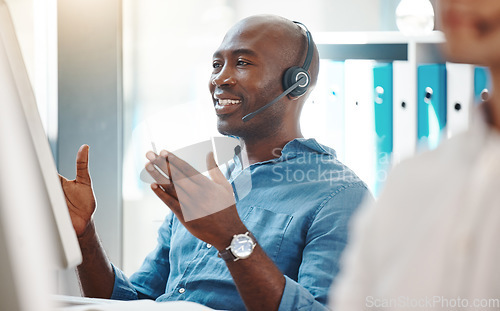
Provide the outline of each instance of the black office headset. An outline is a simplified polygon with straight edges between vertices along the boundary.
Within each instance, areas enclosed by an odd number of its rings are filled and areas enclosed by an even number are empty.
[[[266,109],[287,95],[294,97],[302,96],[307,90],[310,83],[310,76],[308,72],[313,56],[314,51],[312,48],[312,37],[306,26],[300,22],[294,21],[294,23],[300,25],[306,31],[307,41],[307,51],[306,58],[302,67],[294,66],[287,69],[284,74],[282,83],[284,92],[269,103],[253,112],[246,115],[241,119],[246,122],[252,119],[259,113]]]
[[[305,29],[307,37],[307,51],[306,58],[302,67],[296,66],[288,68],[285,72],[283,79],[283,87],[285,91],[291,87],[303,77],[307,80],[300,84],[294,89],[289,93],[290,96],[297,97],[304,94],[307,90],[310,83],[310,76],[308,72],[310,65],[312,61],[313,53],[313,49],[311,48],[312,42],[311,44],[312,39],[309,31],[305,25],[299,22],[295,21],[293,23],[300,25]]]

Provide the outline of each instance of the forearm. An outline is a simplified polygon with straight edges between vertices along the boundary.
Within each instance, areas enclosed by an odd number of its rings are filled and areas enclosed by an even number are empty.
[[[83,294],[85,297],[104,298],[110,298],[113,292],[114,280],[114,274],[113,269],[107,257],[98,237],[93,221],[92,221],[84,233],[78,239],[79,241],[83,259],[81,264],[77,268],[78,276]]]
[[[260,246],[257,246],[252,254],[249,258],[232,262],[228,262],[227,265],[239,292],[248,310],[278,310],[283,292],[285,287],[285,279],[282,273],[265,253]]]

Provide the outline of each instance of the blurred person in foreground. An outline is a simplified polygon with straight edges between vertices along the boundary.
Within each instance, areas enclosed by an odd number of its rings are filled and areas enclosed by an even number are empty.
[[[398,310],[402,309],[437,310],[500,310],[500,249],[499,245],[500,229],[500,98],[497,91],[474,112],[474,118],[467,132],[442,143],[436,150],[422,154],[396,167],[390,176],[383,192],[374,207],[363,207],[354,219],[349,243],[341,263],[341,271],[331,291],[330,306],[335,310]],[[449,61],[489,66],[495,90],[500,90],[500,0],[440,0],[439,5],[443,29],[446,39],[444,50]]]

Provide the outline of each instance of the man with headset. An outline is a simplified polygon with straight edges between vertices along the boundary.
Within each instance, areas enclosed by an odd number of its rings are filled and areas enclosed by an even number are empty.
[[[75,229],[85,258],[77,270],[85,296],[123,299],[190,300],[218,309],[281,310],[324,310],[329,287],[338,270],[338,259],[346,243],[347,226],[350,216],[368,192],[365,184],[350,170],[336,159],[335,151],[319,144],[313,139],[304,139],[300,130],[299,119],[302,107],[316,82],[319,68],[318,52],[309,32],[304,26],[276,16],[260,15],[244,19],[231,28],[213,57],[213,70],[209,85],[217,118],[219,133],[239,137],[242,144],[241,157],[235,157],[226,176],[221,173],[211,155],[207,158],[211,179],[198,174],[185,162],[166,151],[146,154],[150,162],[146,168],[157,182],[150,187],[172,211],[159,230],[158,245],[148,256],[139,270],[129,278],[109,262],[99,242],[92,219],[95,207],[88,168],[88,146],[83,146],[77,154],[77,179],[72,181],[61,178]],[[252,188],[243,198],[233,189],[246,174],[251,176]],[[168,175],[170,181],[158,173],[160,169]],[[176,179],[176,174],[188,178]]]

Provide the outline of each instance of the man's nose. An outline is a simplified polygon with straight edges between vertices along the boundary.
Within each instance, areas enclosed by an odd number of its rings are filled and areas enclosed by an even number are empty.
[[[231,69],[227,66],[223,66],[221,70],[219,72],[212,75],[212,79],[211,83],[215,86],[219,87],[223,86],[227,86],[234,85],[236,82],[234,75],[234,74]]]

